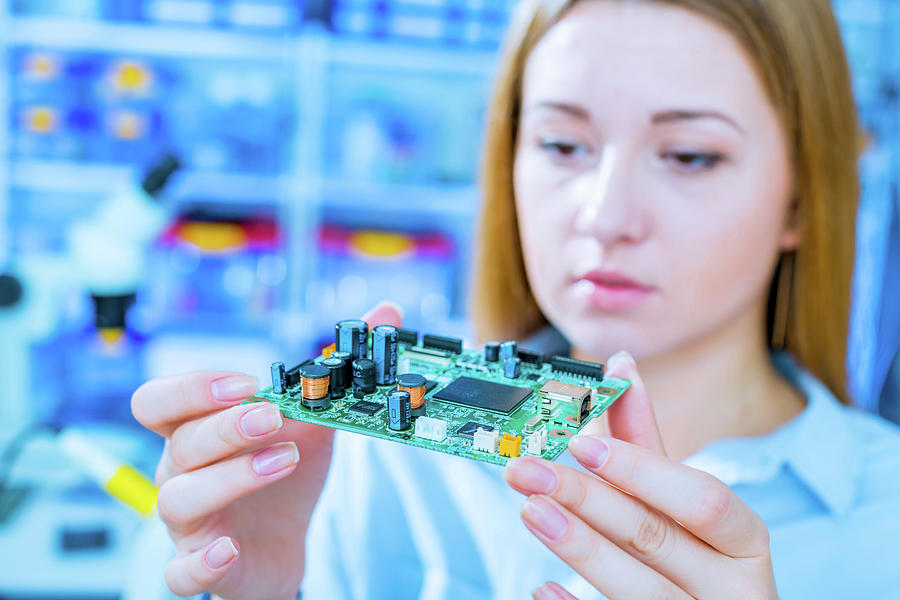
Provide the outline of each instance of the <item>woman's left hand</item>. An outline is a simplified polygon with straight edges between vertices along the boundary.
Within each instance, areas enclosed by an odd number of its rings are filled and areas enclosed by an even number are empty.
[[[568,449],[591,474],[529,456],[511,460],[504,474],[511,487],[528,496],[522,507],[522,520],[531,532],[610,600],[638,598],[777,598],[770,554],[768,531],[762,519],[725,484],[708,474],[666,457],[649,399],[632,358],[624,353],[610,359],[609,375],[631,380],[631,389],[608,410],[610,438],[587,432],[572,439]],[[547,583],[533,592],[536,600],[576,599],[556,583]]]

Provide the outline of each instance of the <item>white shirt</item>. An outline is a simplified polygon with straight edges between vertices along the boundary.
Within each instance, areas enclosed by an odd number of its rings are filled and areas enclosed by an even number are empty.
[[[603,597],[528,532],[518,514],[523,498],[504,483],[501,467],[362,436],[338,432],[332,467],[307,540],[307,567],[302,600],[364,600],[420,598],[424,600],[524,599],[545,580],[557,581],[582,600]],[[727,483],[764,518],[769,528],[776,580],[781,598],[900,598],[900,430],[881,419],[838,404],[827,389],[785,357],[778,358],[779,367],[809,399],[806,409],[789,423],[763,437],[717,440],[684,462],[712,473]],[[559,460],[574,466],[574,459],[566,453]]]

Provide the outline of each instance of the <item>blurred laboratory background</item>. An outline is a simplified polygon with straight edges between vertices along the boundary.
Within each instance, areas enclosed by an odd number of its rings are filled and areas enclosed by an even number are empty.
[[[161,573],[169,550],[141,495],[137,472],[132,473],[130,506],[109,497],[124,464],[151,478],[162,442],[132,421],[129,402],[132,392],[148,378],[205,368],[241,370],[265,378],[271,361],[298,362],[331,341],[334,321],[360,315],[382,297],[402,304],[408,327],[453,336],[466,335],[467,277],[479,199],[476,184],[483,121],[496,54],[516,0],[0,0],[0,111],[0,273],[0,599],[166,599]],[[864,177],[851,345],[848,360],[859,405],[898,418],[888,397],[900,325],[900,282],[886,274],[900,267],[900,3],[893,0],[834,0],[852,62],[857,99],[872,142],[863,161]]]

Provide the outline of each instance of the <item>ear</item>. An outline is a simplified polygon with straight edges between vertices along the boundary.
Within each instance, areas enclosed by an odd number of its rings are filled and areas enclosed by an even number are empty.
[[[803,237],[803,228],[800,217],[799,202],[795,197],[788,206],[785,216],[783,229],[779,241],[779,247],[782,252],[795,251],[802,241]]]

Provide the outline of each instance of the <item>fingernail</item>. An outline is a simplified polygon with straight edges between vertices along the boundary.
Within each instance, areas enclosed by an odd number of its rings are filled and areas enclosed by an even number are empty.
[[[609,452],[608,446],[600,438],[590,435],[580,435],[571,439],[568,446],[570,451],[581,463],[590,468],[595,469],[599,469],[605,462],[608,456]]]
[[[558,594],[556,590],[548,584],[545,583],[535,589],[532,593],[533,600],[565,600],[562,596]]]
[[[286,442],[266,449],[258,453],[252,460],[252,467],[255,472],[260,475],[272,475],[295,464],[299,461],[299,453],[296,445],[292,442]]]
[[[551,492],[555,489],[557,482],[554,472],[536,460],[521,458],[510,461],[507,467],[507,481],[517,487],[532,493],[541,493],[546,494]]]
[[[522,510],[523,520],[547,538],[554,541],[561,539],[565,535],[567,528],[567,521],[565,517],[556,507],[543,497],[533,495],[524,502]]]
[[[204,559],[209,568],[216,570],[220,569],[233,560],[238,554],[238,550],[230,538],[223,537],[218,540],[206,551]]]
[[[623,350],[618,352],[613,355],[608,359],[607,364],[608,368],[611,369],[615,366],[618,366],[619,363],[635,365],[634,359],[629,352]]]
[[[240,418],[239,427],[246,436],[251,437],[259,437],[273,432],[281,428],[283,424],[283,418],[278,408],[274,405],[267,403],[261,403],[258,407],[253,409],[246,413]]]
[[[210,391],[214,398],[221,402],[242,400],[254,394],[258,389],[258,378],[246,375],[237,375],[235,376],[229,376],[212,381],[210,385]]]

